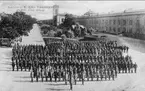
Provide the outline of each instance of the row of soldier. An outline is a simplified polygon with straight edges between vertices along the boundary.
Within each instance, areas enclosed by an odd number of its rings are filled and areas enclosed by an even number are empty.
[[[14,71],[16,65],[17,70],[21,69],[21,70],[25,69],[25,70],[29,69],[33,75],[33,77],[31,74],[31,78],[36,77],[38,81],[39,76],[40,78],[40,74],[42,75],[43,74],[42,78],[45,77],[45,78],[49,77],[51,80],[54,76],[55,79],[61,77],[59,78],[64,78],[64,75],[62,75],[63,71],[65,73],[65,78],[67,73],[70,73],[70,67],[71,67],[73,71],[71,73],[75,75],[77,77],[82,79],[82,83],[85,79],[85,78],[89,79],[89,78],[93,79],[94,78],[98,79],[100,78],[101,79],[106,78],[104,79],[111,78],[112,76],[113,79],[118,75],[116,74],[121,73],[136,72],[137,65],[133,63],[131,57],[129,56],[124,56],[123,53],[128,51],[128,47],[124,46],[118,46],[116,42],[117,41],[108,41],[102,40],[104,41],[99,40],[100,41],[89,41],[81,42],[77,41],[71,42],[67,41],[63,42],[57,42],[57,41],[46,46],[38,45],[18,46],[13,48],[12,66]],[[73,70],[77,68],[76,72]],[[48,76],[47,72],[48,73],[50,74]],[[41,71],[44,70],[46,71]]]

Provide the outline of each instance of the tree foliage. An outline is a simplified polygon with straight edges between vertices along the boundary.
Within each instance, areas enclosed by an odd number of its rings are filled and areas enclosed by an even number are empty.
[[[75,20],[72,14],[66,14],[65,17],[64,22],[62,24],[61,23],[59,27],[62,28],[62,27],[65,28],[63,27],[67,28],[71,28],[71,26],[75,24]]]
[[[34,23],[36,23],[36,19],[31,17],[30,15],[25,14],[25,12],[16,12],[12,14],[8,14],[2,15],[0,23],[0,31],[1,29],[0,33],[1,33],[0,37],[3,38],[1,37],[6,38],[12,38],[12,39],[16,37],[18,37],[22,35],[27,35],[30,30],[31,30]]]

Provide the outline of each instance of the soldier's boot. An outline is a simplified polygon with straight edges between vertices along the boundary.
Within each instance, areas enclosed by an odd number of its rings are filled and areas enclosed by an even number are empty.
[[[50,77],[50,82],[52,82],[52,77]]]
[[[122,73],[124,73],[124,69],[123,68]]]
[[[119,68],[119,72],[120,74],[120,70]]]
[[[65,85],[67,85],[67,82],[65,78]]]
[[[110,81],[110,77],[109,75],[109,79]]]
[[[59,75],[59,81],[61,81],[61,77]]]
[[[33,77],[31,77],[31,82],[33,82]]]
[[[131,70],[131,73],[133,73],[133,70]]]
[[[12,67],[12,71],[14,71],[14,67]]]
[[[38,76],[36,76],[36,82],[38,82]]]
[[[79,76],[79,81],[81,81],[81,78]]]
[[[117,73],[115,73],[115,77],[117,78]]]
[[[75,82],[75,86],[77,82],[76,83],[76,79],[74,82]]]
[[[65,81],[65,77],[63,75],[62,77],[62,81]]]
[[[112,77],[113,81],[114,79],[114,74]]]
[[[134,71],[136,74],[136,67]]]
[[[84,85],[84,80],[82,78],[82,85]]]
[[[17,72],[19,70],[17,66]]]
[[[102,77],[101,75],[101,82],[103,78]]]
[[[21,66],[21,71],[23,71],[23,68]]]
[[[70,90],[72,90],[72,84],[70,84]]]
[[[130,69],[128,71],[130,74]]]
[[[93,76],[91,76],[91,81],[93,81]]]
[[[107,77],[105,75],[105,80],[107,80]]]
[[[89,81],[88,77],[87,76],[87,81]]]
[[[41,79],[43,83],[43,76]]]
[[[46,75],[46,83],[48,81],[48,77]]]
[[[57,82],[57,78],[55,78],[55,82]]]
[[[125,69],[125,73],[127,73],[127,69]]]
[[[99,78],[97,75],[97,82]]]

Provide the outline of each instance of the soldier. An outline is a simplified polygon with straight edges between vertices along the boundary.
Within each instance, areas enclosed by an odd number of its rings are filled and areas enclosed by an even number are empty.
[[[49,74],[48,74],[51,82],[52,82],[52,78],[53,70],[51,66],[49,66]]]
[[[48,71],[49,73],[48,64],[45,68],[45,74],[44,72],[46,83],[48,80]]]
[[[136,74],[137,66],[136,62],[135,61],[134,67],[134,71]]]
[[[131,69],[131,73],[133,73],[133,63],[131,61],[130,65]]]
[[[59,82],[61,80],[61,76],[62,70],[61,64],[59,64],[58,70]]]
[[[114,80],[115,72],[112,68],[111,70],[111,75],[113,80]]]
[[[32,62],[29,58],[28,64],[28,68],[29,72],[31,69],[32,63],[31,65]]]
[[[99,80],[99,76],[100,72],[99,74],[99,69],[97,69],[97,81]]]
[[[73,80],[72,82],[73,74],[72,68],[70,68],[69,75],[69,80],[70,86],[70,90],[72,90],[72,84]]]
[[[44,66],[42,66],[41,71],[41,79],[43,83],[44,74],[45,70]]]
[[[107,69],[105,69],[105,80],[107,80],[108,74],[107,73]]]
[[[17,57],[16,59],[16,64],[17,72],[19,69],[19,65]]]
[[[74,71],[74,80],[76,86],[77,83],[77,68],[75,66]]]
[[[38,83],[38,79],[40,75],[40,67],[39,67],[37,68],[36,69],[36,80]]]
[[[68,76],[68,72],[65,68],[65,83],[67,86]]]
[[[31,82],[33,82],[34,72],[32,71],[34,71],[31,66],[30,72]]]
[[[86,74],[84,66],[82,64],[82,85],[84,85],[85,75]]]
[[[22,65],[22,60],[20,58],[19,63],[19,64],[21,71],[23,70]]]
[[[110,81],[110,78],[111,74],[109,69],[107,70],[109,79]]]
[[[128,71],[130,74],[130,68],[131,70],[130,63],[129,62],[127,63],[128,67]]]
[[[15,68],[15,64],[13,59],[12,61],[12,70],[13,72]]]
[[[101,68],[100,72],[101,82],[103,78],[103,70]]]

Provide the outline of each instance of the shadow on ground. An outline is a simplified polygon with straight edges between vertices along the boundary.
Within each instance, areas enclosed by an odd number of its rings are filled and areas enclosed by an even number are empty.
[[[70,89],[64,89],[58,88],[60,89],[56,88],[46,88],[46,90],[51,91],[70,91]]]
[[[30,80],[14,80],[14,82],[23,82],[21,83],[25,82],[28,83],[32,81]]]

